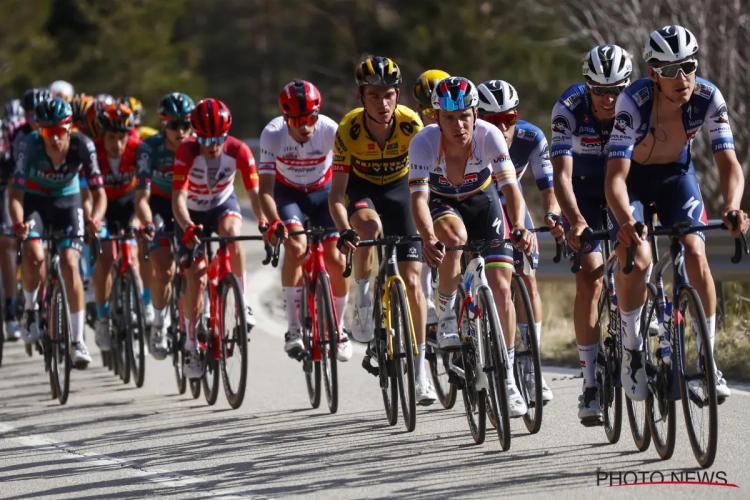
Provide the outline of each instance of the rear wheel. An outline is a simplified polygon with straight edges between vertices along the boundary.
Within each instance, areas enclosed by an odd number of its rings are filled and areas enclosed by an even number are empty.
[[[226,397],[233,410],[239,408],[243,402],[246,388],[248,356],[247,349],[247,335],[248,329],[245,311],[244,299],[238,278],[234,274],[229,273],[223,277],[221,304],[222,302],[221,347],[221,371]]]
[[[318,278],[315,299],[316,303],[315,307],[321,353],[321,360],[320,367],[323,374],[324,384],[329,409],[330,413],[336,413],[338,408],[338,378],[337,374],[338,330],[334,315],[328,275],[320,271]]]
[[[307,354],[302,362],[303,368],[309,400],[311,405],[314,409],[319,407],[321,398],[321,362],[312,360],[314,346],[313,331],[313,319],[309,314],[308,291],[309,285],[305,276],[303,279],[303,286],[300,307],[300,323],[302,327],[302,336],[304,348]]]
[[[71,364],[72,366],[71,351],[70,324],[68,304],[66,292],[62,283],[59,279],[53,278],[52,293],[49,304],[49,332],[51,339],[52,380],[55,384],[52,389],[60,404],[66,404],[69,393]]]
[[[130,383],[131,369],[131,357],[128,352],[125,308],[124,302],[126,302],[124,284],[117,274],[113,281],[111,306],[109,311],[115,311],[111,321],[112,346],[112,350],[116,358],[117,368],[117,373],[124,384]]]
[[[619,312],[615,310],[611,311],[611,302],[605,281],[605,286],[599,302],[599,313],[600,335],[599,351],[597,355],[597,376],[600,388],[600,404],[606,437],[610,443],[615,444],[620,438],[622,423],[622,388],[616,385],[618,367],[617,360],[619,356],[615,337],[610,337],[610,331],[619,336],[620,329]],[[614,320],[614,324],[609,323]]]
[[[391,324],[394,334],[392,339],[393,351],[402,410],[404,421],[407,431],[412,432],[416,425],[416,404],[413,347],[411,326],[405,292],[402,280],[394,280],[390,289],[390,302]]]
[[[181,296],[182,292],[181,287],[181,281],[178,275],[173,283],[169,314],[171,319],[171,324],[168,329],[168,335],[172,357],[172,361],[175,374],[175,378],[179,394],[185,394],[187,387],[187,381],[183,371],[183,359],[184,339],[182,330],[183,324],[182,317],[180,313]]]
[[[145,377],[145,352],[144,341],[146,329],[145,317],[141,291],[138,278],[133,267],[127,267],[123,278],[124,318],[127,352],[130,358],[130,365],[135,385],[139,388],[143,386]]]

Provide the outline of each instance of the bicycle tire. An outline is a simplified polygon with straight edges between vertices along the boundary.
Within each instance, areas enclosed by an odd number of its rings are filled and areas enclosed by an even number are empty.
[[[55,380],[56,384],[55,391],[58,400],[61,405],[66,404],[69,395],[70,383],[70,374],[72,367],[70,320],[66,290],[59,278],[54,277],[49,305],[49,315],[50,319],[49,330],[52,336],[52,359],[54,366]],[[60,366],[61,360],[63,364],[61,371]]]
[[[338,409],[339,399],[338,376],[338,326],[335,320],[332,297],[328,274],[319,271],[315,298],[316,302],[315,309],[317,317],[321,355],[320,371],[322,372],[328,407],[331,414],[335,414]]]
[[[683,318],[687,317],[686,311],[691,304],[696,313],[698,328],[696,334],[704,347],[701,351],[703,367],[710,367],[703,370],[703,379],[705,395],[701,403],[708,406],[708,438],[705,449],[700,446],[690,409],[692,398],[687,386],[689,381],[686,377],[685,344],[685,337],[684,328],[679,329],[678,340],[678,348],[681,355],[682,366],[679,367],[680,391],[686,427],[691,446],[696,459],[702,468],[709,468],[713,463],[716,457],[718,434],[718,407],[713,356],[710,348],[705,348],[709,343],[705,312],[697,292],[690,285],[684,285],[679,292],[679,310]],[[683,325],[688,323],[685,319]]]
[[[651,443],[651,431],[648,421],[648,399],[654,398],[650,390],[647,397],[643,402],[637,402],[625,397],[626,412],[632,436],[637,450],[643,452],[649,448]],[[653,310],[653,304],[651,301],[651,291],[647,290],[646,300],[640,318],[640,329],[641,335],[644,339],[644,345],[646,365],[653,364],[653,354],[649,347],[650,334],[649,329],[649,323],[651,315],[647,313]],[[647,282],[647,287],[654,287],[654,297],[655,295],[655,288],[653,284]]]
[[[374,320],[373,324],[377,325],[376,330],[375,340],[379,371],[379,378],[382,396],[387,419],[390,426],[395,426],[398,421],[398,401],[399,397],[396,371],[391,360],[388,359],[388,352],[386,339],[389,332],[383,332],[381,337],[377,333],[381,325],[385,325],[384,315],[380,301],[383,296],[382,284],[379,276],[377,282],[374,296],[377,301],[373,310]],[[380,248],[378,252],[380,255]]]
[[[214,344],[217,340],[207,324],[204,330],[207,332],[206,349],[202,354],[203,366],[203,375],[201,379],[205,400],[210,407],[215,404],[218,398],[219,383],[220,375],[220,361],[214,358]]]
[[[413,344],[413,336],[404,286],[402,280],[396,280],[391,283],[390,294],[391,327],[394,331],[393,341],[393,351],[400,397],[402,413],[407,431],[412,433],[416,426],[416,401]],[[393,327],[398,324],[398,328]]]
[[[126,329],[126,339],[127,353],[130,359],[130,366],[135,385],[138,389],[143,386],[145,378],[145,349],[144,340],[146,332],[145,316],[141,290],[134,268],[129,266],[125,270],[123,282],[125,303],[124,314]],[[136,323],[132,323],[135,317]]]
[[[526,287],[522,277],[514,273],[511,282],[511,294],[514,304],[520,299],[520,306],[524,309],[527,320],[527,335],[528,347],[524,341],[519,330],[516,336],[516,346],[520,345],[517,340],[520,338],[523,351],[515,350],[514,369],[516,384],[528,407],[528,412],[522,417],[529,434],[536,434],[541,428],[543,417],[542,372],[540,351],[537,340],[536,326],[531,301]],[[534,377],[534,394],[529,393],[527,377]],[[532,371],[528,373],[528,365],[532,366]],[[541,400],[542,404],[536,405],[537,401]]]
[[[622,422],[622,388],[616,385],[616,372],[617,368],[613,353],[616,349],[605,346],[605,329],[602,322],[603,314],[609,316],[609,308],[611,301],[607,288],[605,279],[605,285],[599,301],[599,309],[600,340],[597,355],[597,377],[599,381],[600,391],[599,395],[605,434],[609,442],[613,444],[618,442],[621,434]],[[615,330],[619,332],[619,314],[617,313],[618,323]]]
[[[174,278],[172,282],[172,292],[170,300],[170,312],[171,323],[168,329],[168,335],[171,340],[171,348],[172,360],[178,392],[181,395],[185,394],[187,387],[187,379],[184,375],[183,368],[183,360],[184,338],[182,330],[183,323],[180,308],[182,291],[181,286],[181,279],[178,273]]]
[[[219,337],[220,345],[220,363],[222,380],[227,400],[231,408],[238,409],[243,403],[246,389],[248,358],[248,342],[247,337],[248,329],[244,299],[240,283],[236,275],[229,273],[222,278],[221,300],[222,304],[222,317],[221,332]],[[228,359],[235,359],[240,355],[240,364],[239,379],[236,390],[232,386],[227,365]],[[237,321],[230,334],[231,338],[227,338],[226,320],[233,316]],[[230,293],[235,296],[234,311],[229,311],[228,302]]]
[[[445,375],[447,379],[447,370],[449,355],[441,352],[429,345],[425,346],[429,355],[430,353],[429,365],[435,391],[439,401],[444,409],[452,409],[455,405],[457,397],[457,389],[455,385],[447,381],[443,384],[439,370],[441,366],[446,370]]]
[[[464,372],[462,392],[465,414],[473,440],[478,445],[484,442],[486,434],[487,408],[486,409],[487,393],[486,389],[476,390],[474,373],[476,365],[476,351],[473,345],[474,341],[470,332],[463,330],[469,324],[463,320],[459,325],[461,332],[461,338],[470,339],[469,342],[464,343],[459,353]],[[456,307],[460,308],[465,298],[465,293],[463,287],[459,285],[457,294]]]
[[[198,399],[201,394],[201,389],[203,376],[201,379],[188,379],[191,394],[194,399]]]
[[[320,406],[321,396],[321,361],[312,361],[312,356],[314,343],[313,334],[313,319],[309,314],[309,305],[308,301],[309,285],[307,277],[303,275],[303,283],[300,307],[300,323],[302,331],[302,335],[303,345],[307,355],[302,362],[309,402],[314,410]]]
[[[116,369],[116,373],[124,384],[129,384],[131,373],[130,362],[130,355],[128,355],[128,348],[126,334],[124,307],[124,292],[122,279],[117,275],[116,270],[112,270],[115,275],[112,287],[110,305],[111,327],[111,335],[112,339],[111,346],[113,354],[115,357]]]
[[[485,350],[485,363],[489,360],[492,364],[489,370],[486,364],[483,368],[488,377],[489,394],[496,420],[496,429],[502,450],[507,451],[511,446],[510,413],[508,397],[507,373],[506,368],[508,361],[504,338],[493,297],[488,287],[481,286],[477,290],[477,305],[483,313],[482,319],[486,321],[486,328],[482,328],[484,346]]]
[[[667,460],[673,455],[676,439],[676,405],[674,400],[670,400],[667,393],[668,385],[671,375],[672,367],[654,361],[653,354],[659,346],[659,339],[649,335],[649,344],[646,348],[647,354],[647,364],[652,363],[657,373],[657,392],[661,394],[660,398],[650,391],[646,403],[646,416],[654,447],[662,460]],[[647,328],[652,317],[657,314],[657,288],[651,283],[647,283],[647,292],[649,296],[648,306],[644,314],[645,318],[644,322]],[[661,429],[658,425],[660,421],[665,421],[666,429]],[[659,387],[659,382],[663,383],[663,387]],[[657,410],[659,414],[657,419]]]

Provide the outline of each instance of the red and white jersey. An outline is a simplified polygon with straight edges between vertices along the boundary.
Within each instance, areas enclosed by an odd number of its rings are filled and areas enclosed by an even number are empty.
[[[319,115],[313,134],[309,141],[303,144],[298,143],[290,136],[286,120],[282,117],[275,118],[264,128],[260,140],[260,148],[261,154],[259,168],[259,174],[275,174],[276,180],[291,188],[307,192],[316,190],[330,181],[332,172],[331,168],[335,136],[338,126],[336,122],[324,115]]]
[[[176,152],[175,157],[173,179],[173,191],[183,190],[187,191],[187,209],[195,211],[207,211],[224,203],[234,192],[233,182],[237,171],[241,172],[244,185],[247,191],[258,186],[258,178],[253,155],[249,147],[243,142],[233,137],[229,136],[223,145],[222,152],[218,160],[208,160],[200,154],[200,148],[195,135],[182,142]]]

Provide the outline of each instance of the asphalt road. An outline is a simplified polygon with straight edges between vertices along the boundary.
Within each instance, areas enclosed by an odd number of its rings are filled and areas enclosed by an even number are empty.
[[[672,472],[687,480],[698,480],[696,465],[678,409],[678,445],[671,460],[662,462],[652,448],[642,453],[635,451],[625,415],[620,443],[608,445],[602,428],[582,428],[576,417],[580,380],[573,371],[548,368],[546,375],[556,399],[544,408],[544,423],[538,435],[528,435],[521,420],[514,420],[511,450],[503,452],[490,428],[484,445],[473,445],[460,399],[451,411],[437,406],[419,409],[416,431],[407,434],[401,420],[392,428],[386,422],[377,380],[359,367],[364,349],[357,345],[353,361],[340,365],[340,405],[338,413],[330,416],[324,402],[317,411],[310,408],[300,364],[287,358],[282,349],[285,326],[277,306],[278,281],[274,270],[260,266],[258,253],[250,254],[254,304],[259,324],[251,333],[249,378],[244,406],[232,411],[222,392],[215,407],[177,392],[171,364],[148,359],[145,386],[124,385],[102,366],[98,352],[88,370],[73,372],[71,397],[65,407],[52,400],[40,356],[28,358],[20,344],[7,344],[0,376],[0,498],[271,498],[408,498],[423,499],[455,497],[494,498],[503,496],[543,498],[622,498],[647,495],[651,498],[748,498],[750,475],[748,469],[750,394],[739,389],[720,409],[718,457],[708,473],[736,487],[685,484],[671,484],[607,487],[619,477],[631,483],[637,478],[673,480]]]

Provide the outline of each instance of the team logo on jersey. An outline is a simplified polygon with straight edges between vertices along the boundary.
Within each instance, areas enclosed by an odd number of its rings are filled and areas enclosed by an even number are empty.
[[[562,133],[568,133],[571,127],[567,119],[564,116],[558,115],[553,118],[552,122],[552,126],[553,132]]]
[[[597,137],[581,137],[580,141],[581,145],[585,148],[599,148],[601,145],[601,140]]]
[[[708,85],[700,83],[696,83],[695,86],[694,92],[698,94],[698,95],[707,99],[710,99],[713,93],[714,88]]]
[[[570,96],[566,99],[564,101],[565,106],[572,110],[573,109],[580,103],[581,99],[581,94],[575,93],[574,94]]]
[[[536,132],[532,131],[528,131],[523,129],[520,129],[517,135],[517,137],[527,140],[532,141],[534,140],[536,136]]]
[[[549,161],[550,157],[549,152],[549,148],[548,144],[545,143],[544,147],[539,156],[544,160]]]
[[[635,93],[633,97],[636,103],[639,107],[645,102],[649,99],[649,90],[647,87],[640,90],[636,93]]]
[[[410,136],[414,131],[414,127],[419,125],[415,122],[403,122],[399,124],[399,128],[404,135],[406,136]]]
[[[711,117],[715,123],[728,123],[728,112],[726,104],[722,104]]]
[[[623,111],[617,114],[614,121],[614,128],[623,133],[627,133],[627,129],[633,129],[633,120],[632,116],[628,113]]]
[[[398,143],[387,144],[386,150],[397,150],[398,148]]]

